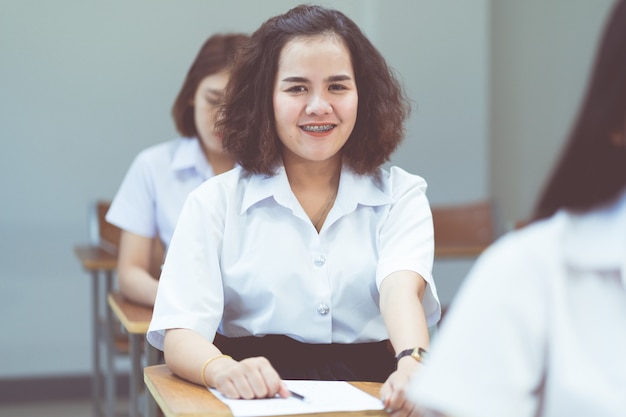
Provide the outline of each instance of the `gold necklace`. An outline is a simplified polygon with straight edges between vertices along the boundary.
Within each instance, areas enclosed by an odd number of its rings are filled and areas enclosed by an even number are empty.
[[[324,208],[319,216],[315,222],[312,221],[315,228],[315,229],[319,231],[319,224],[322,219],[326,214],[330,207],[337,193],[336,189],[330,196]]]

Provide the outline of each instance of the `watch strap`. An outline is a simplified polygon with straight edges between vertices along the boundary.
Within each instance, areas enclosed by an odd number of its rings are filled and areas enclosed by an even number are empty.
[[[396,357],[396,361],[398,361],[402,358],[406,356],[410,356],[417,361],[421,363],[425,363],[428,352],[424,349],[420,347],[415,347],[417,348],[412,348],[406,349],[400,352]]]

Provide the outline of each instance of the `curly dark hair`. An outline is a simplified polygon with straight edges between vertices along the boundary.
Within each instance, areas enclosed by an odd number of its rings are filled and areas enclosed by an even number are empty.
[[[249,172],[273,175],[277,166],[281,163],[281,143],[276,133],[273,104],[273,92],[280,54],[285,44],[295,37],[321,35],[335,35],[342,39],[350,52],[358,95],[357,123],[342,150],[343,162],[358,174],[374,174],[382,164],[386,162],[404,137],[404,123],[410,112],[410,104],[400,83],[383,57],[352,20],[339,11],[315,5],[300,5],[283,14],[271,18],[252,34],[249,42],[237,57],[225,95],[225,100],[217,126],[224,134],[223,147],[236,157],[240,165]]]
[[[236,53],[248,39],[247,34],[238,33],[226,34],[216,34],[208,38],[201,47],[188,71],[185,79],[172,108],[172,114],[177,131],[184,137],[196,137],[198,133],[196,127],[192,102],[197,89],[202,80],[208,76],[230,68],[233,64]]]

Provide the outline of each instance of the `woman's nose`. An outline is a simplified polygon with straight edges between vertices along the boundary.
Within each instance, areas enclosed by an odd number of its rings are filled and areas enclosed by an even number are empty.
[[[307,114],[314,114],[318,115],[325,114],[332,112],[332,107],[326,98],[321,94],[312,94],[307,104],[306,111]]]

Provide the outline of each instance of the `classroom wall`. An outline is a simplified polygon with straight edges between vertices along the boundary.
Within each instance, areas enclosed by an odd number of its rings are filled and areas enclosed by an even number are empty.
[[[0,188],[4,193],[0,209],[0,378],[90,374],[91,368],[90,282],[71,250],[74,244],[87,241],[87,208],[96,198],[112,198],[133,157],[144,147],[175,137],[169,110],[190,62],[205,38],[214,31],[251,31],[267,18],[300,2],[287,0],[260,2],[253,0],[210,1],[112,0],[107,2],[12,0],[0,0]],[[501,230],[527,216],[574,118],[603,20],[613,0],[492,1],[480,0],[453,3],[427,0],[337,0],[322,2],[349,14],[377,45],[402,78],[415,107],[407,126],[407,139],[391,161],[428,179],[428,195],[434,205],[493,198]],[[450,300],[472,261],[437,261],[434,272],[444,303]]]
[[[91,306],[89,278],[72,252],[73,245],[88,241],[87,207],[97,198],[112,198],[135,154],[146,146],[175,137],[169,110],[188,67],[206,36],[216,31],[251,31],[267,18],[300,3],[292,0],[234,0],[226,1],[112,0],[108,2],[12,0],[0,0],[0,187],[4,195],[0,207],[0,379],[90,374],[91,370]],[[452,7],[428,0],[338,0],[321,2],[344,11],[362,27],[400,75],[416,107],[407,126],[407,139],[392,159],[394,163],[425,177],[429,183],[429,195],[433,204],[475,199],[487,196],[488,90],[488,0],[461,2]],[[446,294],[445,281],[440,290]]]
[[[601,29],[613,0],[541,0],[507,1],[491,0],[491,19],[492,35],[490,39],[491,65],[490,93],[490,194],[498,205],[501,228],[510,229],[516,221],[529,217],[545,180],[549,175],[576,115],[584,90]]]

